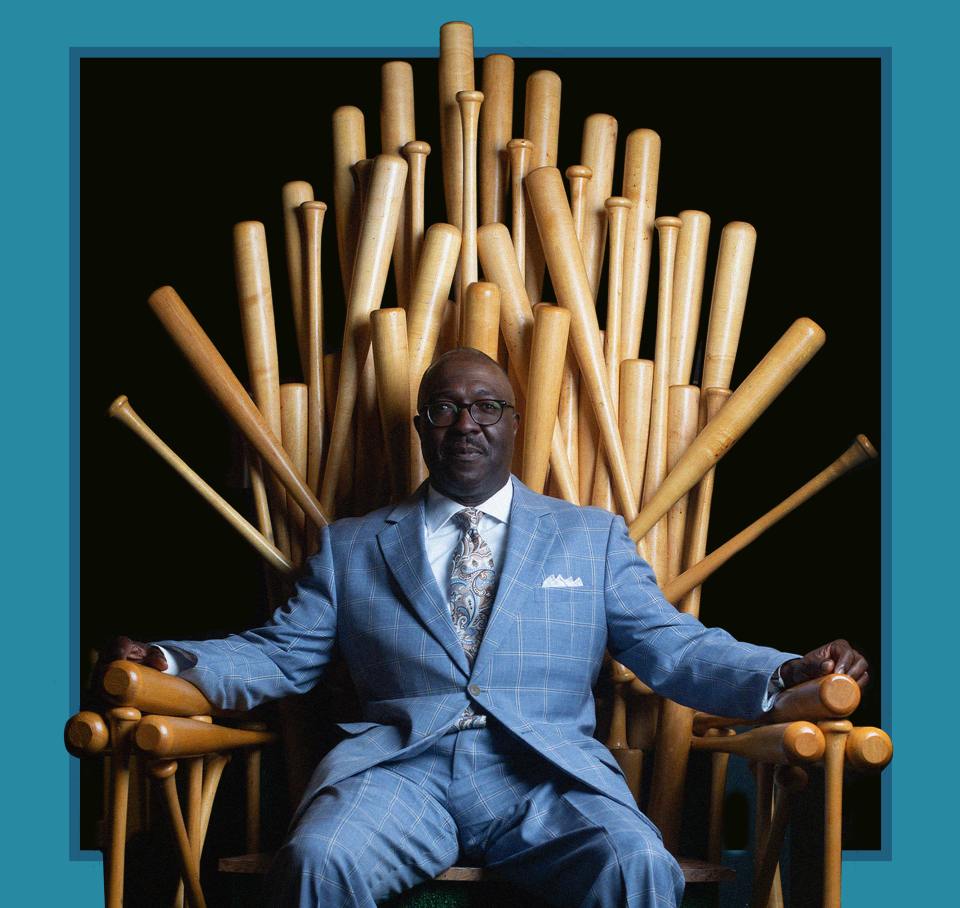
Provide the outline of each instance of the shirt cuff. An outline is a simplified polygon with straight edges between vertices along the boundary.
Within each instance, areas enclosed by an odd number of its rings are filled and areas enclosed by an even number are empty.
[[[190,661],[182,655],[174,652],[160,645],[154,644],[161,652],[167,662],[167,668],[164,673],[176,676],[180,674],[183,670],[190,667]]]
[[[786,686],[781,676],[782,663],[772,674],[768,683],[767,689],[762,702],[762,711],[767,712],[771,709],[775,701],[777,694],[784,690]]]

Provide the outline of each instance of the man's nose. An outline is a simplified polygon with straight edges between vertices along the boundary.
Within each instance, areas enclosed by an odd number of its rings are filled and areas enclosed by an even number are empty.
[[[460,410],[452,427],[464,433],[471,432],[481,431],[481,426],[473,419],[469,406],[463,406]]]

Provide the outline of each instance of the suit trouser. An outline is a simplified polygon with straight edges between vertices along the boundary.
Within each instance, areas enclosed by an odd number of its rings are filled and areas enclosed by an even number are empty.
[[[680,904],[684,878],[674,859],[663,849],[657,830],[640,812],[559,775],[552,765],[501,729],[487,728],[450,733],[426,751],[401,762],[382,764],[319,792],[277,856],[268,883],[272,906],[368,907],[448,869],[460,856],[479,863],[558,906],[606,908],[663,908]]]

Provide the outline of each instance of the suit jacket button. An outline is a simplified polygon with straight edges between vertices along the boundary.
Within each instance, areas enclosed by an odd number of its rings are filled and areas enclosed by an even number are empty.
[[[469,688],[469,693],[474,696],[478,696],[481,692],[481,688],[476,684],[472,684]]]

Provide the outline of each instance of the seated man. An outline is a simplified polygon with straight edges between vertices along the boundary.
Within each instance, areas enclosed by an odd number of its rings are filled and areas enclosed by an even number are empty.
[[[738,642],[720,629],[709,629],[666,603],[619,516],[535,494],[509,475],[519,417],[509,379],[496,362],[475,349],[456,349],[439,358],[422,378],[415,421],[430,479],[407,502],[325,527],[296,594],[264,627],[220,640],[147,646],[122,637],[102,661],[124,658],[178,671],[222,707],[241,708],[311,689],[338,644],[363,706],[362,721],[344,727],[348,737],[318,765],[271,872],[270,903],[279,906],[369,906],[445,870],[462,854],[558,906],[678,906],[684,883],[680,869],[661,844],[658,832],[639,810],[611,753],[593,737],[595,718],[592,690],[606,649],[659,694],[683,704],[721,715],[754,718],[770,707],[777,690],[837,670],[867,685],[867,662],[842,640],[801,657]]]

